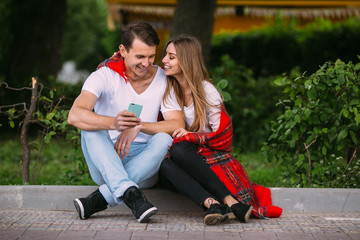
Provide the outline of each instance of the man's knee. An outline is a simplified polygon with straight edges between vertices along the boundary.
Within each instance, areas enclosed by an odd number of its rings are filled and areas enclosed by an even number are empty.
[[[166,146],[171,146],[171,145],[173,141],[172,137],[169,134],[161,132],[156,134],[152,137],[153,139],[151,140],[153,140],[158,144]]]

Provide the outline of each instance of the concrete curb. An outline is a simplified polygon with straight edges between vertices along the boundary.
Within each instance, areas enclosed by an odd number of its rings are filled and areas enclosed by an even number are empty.
[[[319,188],[271,188],[273,205],[283,208],[283,211],[294,212],[360,212],[360,189],[341,189]],[[9,186],[0,185],[0,209],[32,209],[55,210],[74,210],[74,208],[72,200],[77,197],[84,197],[93,191],[97,189],[97,186],[53,186],[49,185]],[[202,211],[199,206],[180,194],[163,189],[153,188],[155,189],[145,189],[144,192],[149,201],[153,203],[160,211]],[[124,204],[111,209],[129,210]]]

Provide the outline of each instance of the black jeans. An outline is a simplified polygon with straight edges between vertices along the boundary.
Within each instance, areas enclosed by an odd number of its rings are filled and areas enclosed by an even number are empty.
[[[171,147],[170,152],[170,158],[164,160],[160,167],[160,176],[165,186],[169,188],[169,181],[171,189],[171,185],[178,191],[186,196],[202,207],[205,200],[210,197],[213,197],[219,201],[222,201],[226,196],[231,194],[230,192],[211,169],[204,160],[197,152],[198,146],[192,143],[186,142],[178,142]]]

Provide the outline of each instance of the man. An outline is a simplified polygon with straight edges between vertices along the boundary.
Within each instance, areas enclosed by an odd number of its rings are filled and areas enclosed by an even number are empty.
[[[121,44],[117,53],[107,61],[99,65],[98,69],[87,78],[80,94],[75,101],[69,113],[68,123],[82,130],[81,137],[83,154],[87,162],[92,179],[101,187],[85,198],[75,198],[74,204],[81,219],[86,219],[96,212],[106,209],[107,205],[114,206],[124,202],[132,211],[139,222],[144,222],[150,217],[157,212],[157,208],[149,203],[140,189],[150,187],[156,184],[159,167],[172,142],[170,135],[175,129],[185,126],[181,112],[176,101],[165,106],[161,104],[166,85],[166,79],[163,71],[160,67],[152,65],[155,59],[156,47],[160,42],[156,32],[148,23],[142,22],[130,23],[123,31]],[[142,111],[139,117],[127,110],[130,104],[142,105]],[[160,109],[165,121],[156,122]]]

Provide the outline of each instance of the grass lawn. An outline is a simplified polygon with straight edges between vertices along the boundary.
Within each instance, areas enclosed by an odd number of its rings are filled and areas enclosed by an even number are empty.
[[[40,185],[90,185],[94,184],[89,175],[76,171],[81,163],[78,159],[83,157],[80,151],[76,153],[78,160],[74,160],[73,147],[63,140],[57,140],[55,139],[47,146],[45,158],[44,158],[40,172],[36,179],[35,184]],[[0,158],[1,162],[0,167],[0,185],[21,185],[22,183],[21,171],[22,150],[20,142],[14,139],[0,141]],[[271,163],[267,163],[259,153],[252,153],[248,154],[241,154],[239,158],[241,163],[247,171],[252,182],[269,187],[273,187],[278,186],[277,180],[280,173],[280,169],[278,165]],[[35,163],[35,154],[36,150],[34,150],[32,156],[30,171],[30,184],[34,184],[32,176]],[[39,164],[38,162],[36,169],[38,169]]]
[[[281,172],[281,166],[276,163],[270,163],[259,153],[249,153],[247,154],[240,154],[239,161],[243,166],[247,172],[251,181],[260,185],[267,187],[280,187],[279,177]]]

